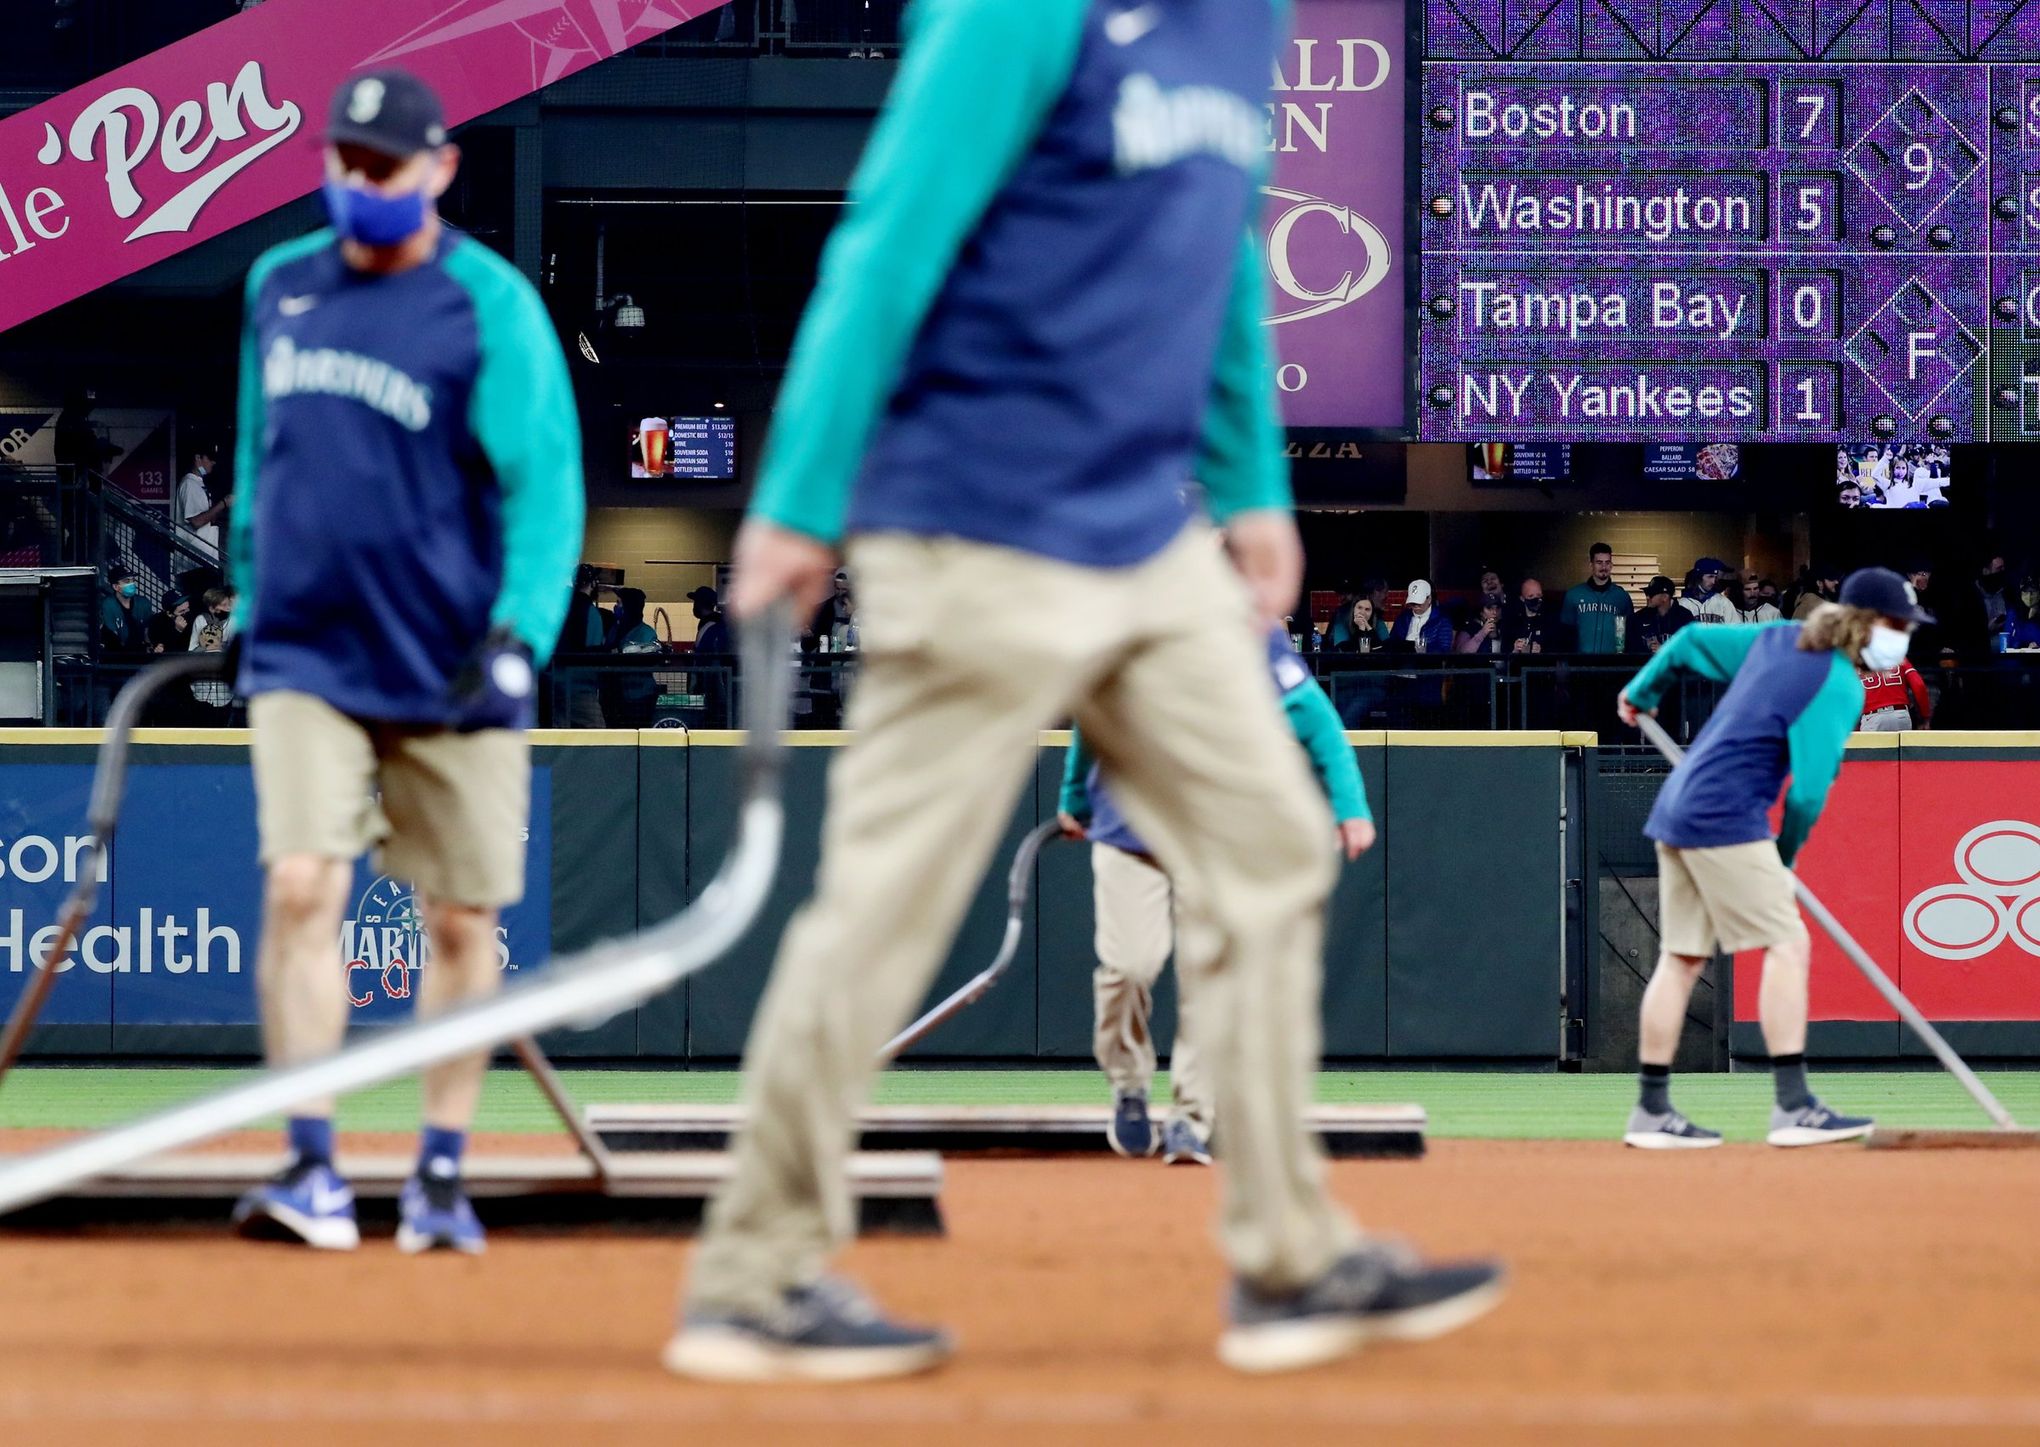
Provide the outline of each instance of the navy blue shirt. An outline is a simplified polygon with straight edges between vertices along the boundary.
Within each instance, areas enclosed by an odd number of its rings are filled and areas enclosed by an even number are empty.
[[[558,340],[531,284],[488,248],[448,230],[428,262],[392,275],[367,274],[348,267],[331,233],[323,231],[265,252],[249,273],[243,337],[237,484],[231,555],[243,649],[241,692],[289,690],[313,694],[353,717],[419,723],[451,721],[450,682],[491,627],[510,627],[543,665],[558,638],[580,545],[583,517],[579,421]]]
[[[1769,813],[1788,777],[1792,780],[1778,847],[1789,865],[1816,819],[1839,769],[1846,741],[1862,714],[1863,689],[1855,669],[1838,651],[1800,649],[1801,625],[1795,622],[1682,629],[1670,639],[1625,690],[1638,709],[1654,710],[1675,673],[1682,671],[1730,685],[1681,763],[1667,779],[1646,822],[1645,835],[1675,849],[1717,847],[1771,839]]]

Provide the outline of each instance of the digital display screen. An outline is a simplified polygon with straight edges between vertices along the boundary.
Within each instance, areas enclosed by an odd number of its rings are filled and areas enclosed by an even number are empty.
[[[1837,446],[1835,460],[1836,502],[1843,509],[1924,510],[1948,506],[1947,490],[1951,481],[1951,452],[1945,445],[1873,443]]]
[[[1562,443],[1484,443],[1470,447],[1470,477],[1475,484],[1542,484],[1566,481],[1571,475],[1571,445]]]
[[[1649,481],[1681,481],[1716,482],[1734,479],[1740,472],[1740,448],[1735,444],[1656,443],[1646,445],[1643,463],[1643,476]]]
[[[702,417],[648,417],[641,420],[631,435],[630,476],[635,479],[658,479],[667,478],[729,481],[736,477],[736,422],[732,416]]]
[[[2040,435],[2040,7],[1807,1],[1789,6],[1674,0],[1522,6],[1505,0],[1425,0],[1420,109],[1419,436],[1429,440],[1582,435],[1610,441],[2008,441]]]

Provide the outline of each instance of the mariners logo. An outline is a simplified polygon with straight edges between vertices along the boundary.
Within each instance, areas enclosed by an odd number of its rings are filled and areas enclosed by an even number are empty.
[[[1925,954],[1947,961],[1969,960],[1989,954],[2009,939],[2029,955],[2040,956],[2040,827],[2018,820],[1997,820],[1977,826],[1962,837],[1954,852],[1954,868],[1961,882],[1932,887],[1916,895],[1905,908],[1901,922],[1907,939]]]
[[[340,941],[349,1001],[355,1009],[365,1009],[380,999],[394,1001],[410,999],[413,991],[413,973],[429,966],[430,946],[414,888],[387,875],[372,879],[357,903],[351,917],[343,922]],[[506,928],[498,927],[498,958],[500,968],[511,969]]]

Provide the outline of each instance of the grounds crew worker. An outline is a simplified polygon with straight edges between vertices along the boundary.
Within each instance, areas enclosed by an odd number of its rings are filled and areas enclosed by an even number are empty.
[[[1804,1055],[1809,1005],[1810,938],[1798,910],[1790,867],[1820,815],[1864,706],[1859,668],[1881,673],[1902,663],[1914,628],[1932,620],[1897,573],[1871,567],[1845,580],[1838,603],[1823,603],[1803,622],[1731,624],[1679,631],[1629,683],[1617,702],[1622,723],[1634,727],[1639,712],[1653,714],[1676,675],[1683,673],[1730,685],[1699,735],[1665,783],[1644,826],[1659,860],[1662,952],[1640,1005],[1640,1100],[1628,1120],[1624,1143],[1647,1150],[1718,1147],[1721,1136],[1685,1118],[1669,1101],[1669,1076],[1693,988],[1713,954],[1764,949],[1759,1009],[1776,1091],[1767,1140],[1776,1147],[1801,1147],[1867,1136],[1874,1122],[1833,1112],[1807,1086]],[[1774,841],[1768,817],[1783,788],[1783,823]]]
[[[335,96],[325,141],[325,195],[333,227],[267,251],[250,270],[246,291],[232,544],[240,689],[249,698],[265,892],[258,974],[269,1063],[287,1066],[337,1049],[348,1013],[337,943],[357,856],[378,845],[377,867],[413,886],[430,955],[420,965],[419,1010],[427,1015],[496,990],[500,977],[498,910],[522,895],[534,670],[550,655],[565,614],[584,521],[578,421],[563,354],[535,289],[495,252],[444,227],[434,209],[458,166],[436,95],[411,74],[385,69],[348,79]],[[485,1236],[460,1185],[461,1154],[487,1060],[480,1054],[427,1071],[419,1169],[401,1195],[400,1248],[482,1250]],[[318,1247],[357,1245],[352,1193],[334,1168],[330,1101],[288,1121],[291,1166],[236,1207],[244,1230],[280,1230]]]
[[[1118,1155],[1143,1158],[1160,1149],[1165,1164],[1209,1164],[1214,1108],[1198,1058],[1193,1000],[1179,990],[1177,1027],[1170,1065],[1172,1102],[1158,1142],[1152,1128],[1148,1094],[1157,1063],[1151,1030],[1153,987],[1173,948],[1183,953],[1209,947],[1210,932],[1192,903],[1175,896],[1169,878],[1123,817],[1080,731],[1072,730],[1057,811],[1065,836],[1091,840],[1094,916],[1094,1057],[1115,1091],[1107,1142]],[[1349,862],[1372,846],[1376,834],[1357,762],[1337,712],[1280,627],[1267,638],[1268,665],[1285,715],[1334,811],[1340,850]],[[1186,963],[1178,976],[1198,972]]]
[[[666,1363],[683,1375],[722,1380],[847,1380],[925,1371],[951,1352],[943,1332],[895,1323],[824,1267],[854,1225],[843,1160],[878,1051],[926,992],[1037,760],[1037,731],[1073,714],[1107,768],[1129,821],[1216,928],[1195,980],[1226,1180],[1223,1237],[1238,1283],[1221,1355],[1246,1370],[1306,1367],[1383,1336],[1433,1335],[1479,1315],[1500,1294],[1497,1266],[1427,1267],[1358,1235],[1328,1196],[1305,1118],[1319,1054],[1319,983],[1332,821],[1269,685],[1262,633],[1298,597],[1302,568],[1266,351],[1262,259],[1254,239],[1266,156],[1266,96],[1287,9],[1264,0],[1180,0],[1121,8],[1079,0],[915,0],[903,57],[804,319],[737,554],[732,604],[740,626],[782,599],[811,610],[830,587],[844,539],[859,598],[860,677],[849,708],[853,740],[833,761],[817,892],[788,927],[745,1054],[745,1110],[732,1179],[712,1208]],[[1235,547],[1236,574],[1182,495],[1194,474]]]

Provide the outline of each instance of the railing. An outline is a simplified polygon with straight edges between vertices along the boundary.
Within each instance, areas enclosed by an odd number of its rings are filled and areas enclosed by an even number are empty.
[[[95,566],[99,565],[101,509],[97,481],[69,466],[22,466],[0,465],[0,568],[37,568],[67,566]]]

